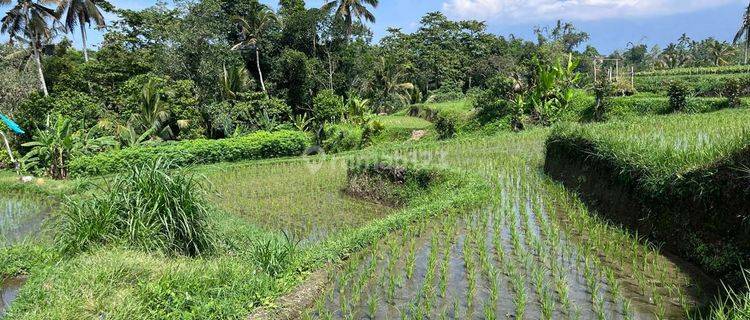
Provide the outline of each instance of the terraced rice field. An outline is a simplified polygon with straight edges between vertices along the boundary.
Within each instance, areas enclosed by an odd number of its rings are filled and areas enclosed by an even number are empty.
[[[693,279],[678,265],[667,259],[653,246],[643,245],[640,239],[606,223],[587,211],[584,206],[561,187],[547,179],[541,172],[544,139],[548,131],[534,131],[528,133],[434,144],[388,152],[404,157],[456,167],[479,173],[491,184],[493,196],[480,211],[453,214],[433,220],[423,220],[361,252],[329,275],[330,286],[306,313],[309,319],[495,319],[509,317],[529,319],[681,319],[693,306],[705,304],[706,299],[693,283]]]

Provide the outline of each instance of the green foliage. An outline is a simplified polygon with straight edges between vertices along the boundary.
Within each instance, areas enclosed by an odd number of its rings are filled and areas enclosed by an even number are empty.
[[[451,111],[447,111],[443,110],[438,112],[435,118],[435,128],[438,134],[440,139],[448,139],[454,137],[458,131],[462,117],[460,113]]]
[[[252,83],[247,70],[243,67],[234,67],[228,68],[224,65],[223,73],[220,80],[221,88],[221,97],[225,100],[234,100],[238,98],[240,94],[247,92],[252,85]]]
[[[45,173],[55,179],[64,179],[68,177],[69,171],[69,162],[75,157],[103,151],[116,144],[114,140],[110,137],[105,136],[101,137],[95,137],[93,128],[87,132],[83,129],[76,131],[72,120],[61,115],[59,115],[54,123],[44,130],[38,129],[34,134],[33,141],[23,144],[24,147],[31,148],[29,152],[24,155],[23,162],[30,167],[39,166],[44,169]]]
[[[750,66],[740,65],[733,66],[711,67],[683,68],[678,68],[648,71],[635,73],[637,77],[659,76],[676,75],[700,75],[723,74],[741,74],[750,72]]]
[[[742,107],[742,99],[741,99],[743,91],[741,80],[734,78],[726,80],[724,89],[723,94],[727,99],[729,107],[733,108]]]
[[[278,61],[280,73],[279,71],[277,82],[286,90],[286,103],[291,106],[296,114],[300,114],[302,109],[311,105],[312,99],[310,94],[313,84],[311,67],[307,57],[304,53],[293,50],[285,50],[281,55]]]
[[[498,119],[509,115],[513,115],[517,113],[513,106],[512,102],[515,97],[515,84],[514,80],[503,76],[498,75],[487,81],[488,88],[480,92],[473,101],[473,105],[477,112],[476,117],[480,123],[485,124],[492,122]]]
[[[606,115],[608,111],[610,102],[610,96],[614,93],[614,89],[611,83],[605,80],[595,81],[594,88],[595,102],[593,110],[593,116],[596,121],[602,121],[606,119]]]
[[[670,109],[674,112],[679,112],[687,110],[687,98],[690,94],[690,90],[688,86],[683,82],[679,81],[674,81],[669,84],[668,92],[667,94],[669,98],[669,105]]]
[[[69,198],[65,201],[61,215],[60,229],[56,235],[56,242],[60,250],[67,255],[88,251],[99,246],[118,245],[154,252],[195,256],[210,253],[213,249],[213,242],[208,224],[208,209],[200,190],[201,186],[197,176],[185,172],[173,173],[168,172],[174,166],[166,160],[160,158],[153,162],[133,166],[125,173],[117,175],[105,188],[103,192],[95,194],[90,198]]]
[[[227,137],[238,131],[267,130],[275,130],[275,127],[271,128],[266,127],[268,122],[277,123],[287,121],[292,113],[292,110],[282,99],[272,98],[262,93],[246,93],[239,96],[239,100],[233,101],[229,101],[215,102],[205,107],[205,111],[210,118],[211,129],[214,135]]]
[[[557,120],[558,114],[568,108],[571,101],[575,93],[574,87],[579,81],[582,76],[575,71],[578,65],[578,61],[569,56],[566,65],[559,59],[554,63],[545,63],[537,59],[535,61],[535,70],[534,83],[528,94],[528,101],[532,107],[531,114],[531,120],[541,124],[549,124]]]
[[[131,166],[152,163],[161,158],[169,159],[169,165],[180,166],[269,158],[301,155],[309,142],[305,133],[293,131],[280,131],[271,133],[262,131],[236,138],[217,140],[193,140],[161,145],[153,147],[136,147],[102,153],[96,155],[76,158],[70,165],[70,173],[77,176],[109,174],[123,171]]]
[[[660,241],[666,241],[685,257],[699,264],[710,273],[736,283],[736,273],[739,264],[746,264],[749,258],[746,248],[747,231],[746,203],[740,200],[747,196],[747,180],[738,177],[747,174],[741,168],[747,167],[747,152],[750,141],[745,125],[750,115],[746,110],[730,109],[707,114],[656,116],[636,118],[585,127],[578,125],[562,126],[553,131],[548,141],[548,163],[567,161],[569,166],[581,168],[581,160],[588,163],[582,168],[593,168],[586,175],[596,180],[591,183],[613,183],[635,201],[626,205],[638,212],[627,212],[628,219],[634,219]],[[730,215],[717,215],[716,212],[735,212]]]
[[[345,112],[345,107],[343,98],[334,93],[332,90],[323,90],[318,93],[313,100],[313,116],[315,120],[321,123],[324,122],[335,122],[341,120]]]
[[[738,74],[699,75],[685,75],[663,76],[635,77],[635,86],[638,92],[652,92],[662,94],[666,94],[670,82],[677,81],[681,81],[687,84],[692,92],[697,96],[706,97],[721,96],[725,87],[725,83],[731,79],[735,79],[739,81],[741,85],[741,91],[743,96],[750,94],[750,75],[745,73],[736,73]]]
[[[448,83],[443,83],[441,87],[437,90],[430,92],[429,96],[426,101],[426,103],[438,103],[462,100],[466,97],[462,89],[462,82],[446,82]]]
[[[330,125],[325,127],[325,139],[322,144],[322,146],[327,153],[334,153],[358,149],[362,147],[364,142],[364,132],[363,127],[349,124],[338,124],[334,125]]]
[[[27,99],[23,101],[16,112],[15,117],[20,125],[27,130],[31,130],[44,127],[48,116],[57,117],[55,116],[60,115],[73,119],[78,122],[82,122],[89,126],[93,125],[104,115],[104,111],[100,102],[95,98],[84,93],[73,91],[64,91],[66,92],[54,93],[47,97],[37,94],[33,94]]]

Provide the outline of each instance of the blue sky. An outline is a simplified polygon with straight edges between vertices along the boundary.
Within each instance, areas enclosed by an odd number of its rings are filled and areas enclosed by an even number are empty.
[[[474,19],[486,21],[491,32],[503,35],[513,34],[533,40],[533,27],[551,25],[557,18],[574,22],[578,27],[591,35],[590,43],[606,53],[626,46],[628,42],[664,45],[675,40],[684,32],[694,39],[702,39],[710,36],[729,41],[736,31],[743,10],[749,0],[381,0],[380,6],[374,11],[378,21],[371,26],[377,39],[390,27],[399,27],[407,31],[415,30],[421,16],[430,11],[441,11],[452,19]],[[121,8],[140,9],[153,5],[156,0],[112,0],[113,4]],[[90,42],[95,45],[101,41],[101,33],[91,30]],[[320,6],[324,0],[307,0],[308,6]],[[76,44],[80,43],[79,35],[75,33],[72,37]],[[261,0],[274,6],[278,0]]]

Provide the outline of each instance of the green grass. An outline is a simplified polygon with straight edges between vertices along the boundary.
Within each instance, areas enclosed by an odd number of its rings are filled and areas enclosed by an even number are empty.
[[[215,205],[225,211],[230,212],[247,221],[269,230],[283,231],[300,239],[315,241],[341,230],[357,227],[375,219],[381,218],[393,212],[393,208],[364,201],[343,193],[346,186],[346,160],[337,158],[326,161],[311,158],[309,162],[305,161],[285,161],[256,164],[221,165],[202,168],[201,172],[205,175],[210,185],[209,200]]]
[[[551,139],[583,139],[592,143],[601,157],[608,159],[620,167],[644,173],[646,179],[643,184],[652,187],[655,192],[675,176],[706,167],[732,155],[750,144],[747,128],[747,124],[750,119],[750,110],[740,109],[693,115],[679,114],[664,116],[648,116],[586,126],[576,125],[559,126]]]
[[[200,169],[209,176],[213,173],[238,171],[238,176],[217,180],[212,190],[222,186],[234,190],[251,187],[262,193],[274,182],[281,197],[275,194],[265,203],[271,208],[280,209],[285,204],[307,209],[308,218],[326,223],[334,235],[320,241],[299,244],[276,231],[260,228],[258,221],[237,213],[230,213],[217,208],[210,210],[208,218],[214,234],[216,248],[211,254],[197,257],[165,255],[157,251],[146,252],[126,249],[134,246],[112,243],[100,249],[94,247],[87,252],[70,257],[60,257],[56,248],[42,247],[39,251],[9,250],[0,250],[0,260],[13,264],[0,270],[8,274],[31,273],[29,281],[24,287],[18,300],[9,311],[9,318],[38,319],[81,317],[97,317],[103,314],[112,319],[169,318],[243,318],[257,307],[271,305],[275,298],[298,285],[307,272],[315,270],[329,261],[338,261],[415,220],[434,216],[445,210],[454,210],[477,202],[476,197],[482,193],[480,188],[460,182],[455,178],[440,181],[440,186],[408,194],[416,200],[408,202],[408,206],[389,215],[373,217],[366,211],[375,205],[358,200],[343,198],[340,192],[345,185],[339,184],[342,173],[346,174],[348,157],[340,159],[343,166],[327,157],[316,160],[337,171],[309,171],[307,162],[296,160],[266,161],[245,164],[250,168],[243,172],[240,165],[211,166]],[[297,183],[303,170],[308,172],[307,184],[301,184],[302,189],[289,188]],[[274,181],[273,174],[286,173],[287,180]],[[296,196],[315,202],[322,211],[309,210],[315,205]],[[277,230],[286,228],[284,221],[274,223]],[[286,213],[273,211],[276,218],[282,218]],[[341,225],[333,225],[337,219],[342,219]],[[251,181],[239,186],[237,181]],[[316,172],[323,180],[314,179]],[[274,201],[281,205],[274,208]]]
[[[430,127],[431,123],[428,121],[420,118],[407,116],[392,116],[377,116],[375,119],[379,121],[387,128],[391,128],[406,129],[415,130],[426,129]]]
[[[673,252],[699,266],[704,272],[733,286],[742,286],[740,269],[750,261],[748,253],[748,183],[750,140],[747,124],[750,119],[750,109],[730,109],[711,113],[688,115],[651,116],[588,126],[566,125],[557,127],[547,142],[547,158],[545,167],[549,173],[583,194],[589,204],[614,220],[637,229],[652,240],[662,243]]]
[[[746,73],[750,72],[750,67],[742,65],[738,65],[734,66],[712,67],[684,68],[680,68],[660,70],[637,72],[636,77],[645,76],[675,75],[697,75],[720,74]]]
[[[732,79],[737,79],[742,83],[743,91],[743,95],[747,95],[748,85],[750,82],[750,74],[746,73],[737,73],[735,74],[699,74],[667,75],[644,76],[635,78],[635,87],[638,92],[651,92],[665,94],[671,81],[680,81],[685,82],[693,95],[706,97],[717,96],[722,96],[727,80]]]

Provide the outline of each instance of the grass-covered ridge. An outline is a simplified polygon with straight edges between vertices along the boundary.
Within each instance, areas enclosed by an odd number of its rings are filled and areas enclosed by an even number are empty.
[[[644,76],[652,76],[675,75],[699,75],[722,74],[746,73],[750,72],[750,67],[743,65],[735,65],[733,66],[709,67],[678,68],[636,72],[635,76],[639,77]]]
[[[630,226],[675,250],[713,275],[736,284],[740,283],[740,265],[748,265],[750,238],[747,213],[750,196],[750,182],[747,178],[747,169],[750,165],[750,139],[746,127],[750,114],[747,110],[726,110],[710,114],[654,116],[589,126],[572,125],[556,127],[547,142],[546,171],[569,186],[580,191],[590,204],[615,220]]]
[[[640,176],[640,183],[657,193],[664,188],[664,184],[689,172],[710,166],[739,152],[750,144],[750,132],[746,129],[750,116],[749,110],[725,110],[718,112],[694,115],[684,114],[677,114],[665,116],[649,116],[592,125],[567,124],[556,127],[550,138],[551,143],[579,140],[589,142],[594,148],[592,156],[606,159],[617,165]]]

